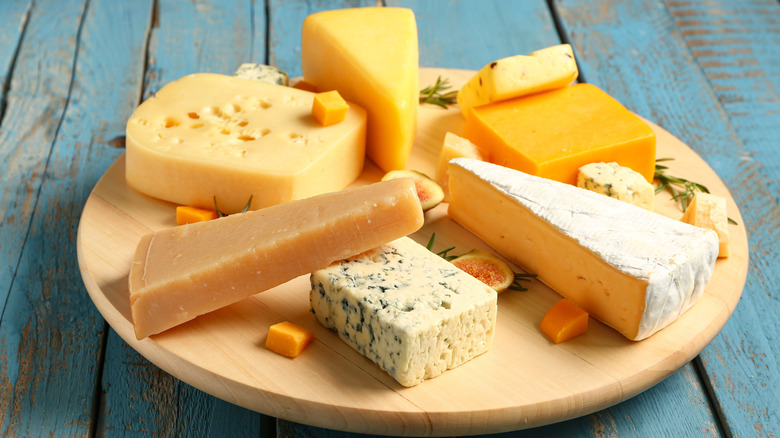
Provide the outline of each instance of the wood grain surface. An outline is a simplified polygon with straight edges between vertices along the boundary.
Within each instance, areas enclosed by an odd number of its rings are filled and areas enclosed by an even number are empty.
[[[269,415],[328,428],[382,434],[441,435],[501,432],[556,422],[596,411],[631,397],[664,379],[694,357],[719,331],[737,304],[747,270],[747,239],[741,226],[732,225],[731,257],[717,261],[716,270],[703,298],[676,323],[643,342],[632,342],[599,323],[592,324],[586,336],[559,346],[552,345],[537,329],[539,320],[559,296],[536,281],[527,292],[503,294],[500,299],[496,342],[489,353],[414,388],[404,388],[317,323],[309,311],[307,275],[140,342],[134,339],[129,313],[127,274],[136,243],[144,233],[175,225],[175,206],[140,195],[125,185],[123,159],[114,164],[97,185],[85,206],[79,229],[79,262],[88,292],[105,318],[126,342],[158,366],[190,384],[226,400]],[[410,167],[431,174],[446,131],[462,132],[461,111],[425,105],[420,110],[419,127]],[[711,191],[729,199],[730,215],[739,223],[742,218],[721,181],[690,149],[657,126],[658,155],[676,158],[670,165],[670,173],[686,176],[709,186]],[[489,248],[446,216],[446,203],[426,213],[426,225],[412,236],[423,245],[434,231],[438,238],[434,251],[454,245],[464,251]],[[287,319],[316,332],[316,342],[293,362],[262,348],[268,326]],[[431,83],[437,76],[448,77],[457,88],[474,73],[466,70],[424,69],[420,83]],[[657,211],[676,218],[682,214],[664,192],[659,196]],[[356,185],[379,181],[382,172],[369,164]]]

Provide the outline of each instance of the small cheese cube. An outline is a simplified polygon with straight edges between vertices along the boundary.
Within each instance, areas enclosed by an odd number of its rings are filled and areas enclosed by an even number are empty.
[[[324,126],[329,126],[343,121],[349,109],[349,105],[347,103],[335,89],[330,91],[316,94],[313,101],[312,108],[312,114],[319,123]]]
[[[484,67],[462,87],[458,94],[457,99],[460,108],[464,115],[467,115],[469,108],[569,85],[578,77],[578,70],[571,46],[567,43],[539,50],[528,55],[518,55],[494,61]]]
[[[725,198],[707,193],[697,192],[682,217],[681,221],[697,226],[713,230],[717,233],[719,241],[719,257],[728,257],[730,253],[729,248],[729,240],[728,221]]]
[[[435,179],[442,188],[445,196],[444,201],[446,202],[449,196],[448,191],[449,177],[448,164],[451,159],[458,158],[471,158],[481,160],[486,160],[487,156],[480,151],[478,147],[466,139],[450,132],[446,132],[442,148],[439,153],[438,162],[435,175]]]
[[[279,85],[288,86],[288,74],[285,72],[273,66],[251,63],[245,63],[240,65],[234,76],[241,78]]]
[[[176,211],[176,221],[177,225],[182,225],[186,224],[211,220],[218,218],[219,216],[217,211],[213,209],[208,209],[190,206],[177,206]]]
[[[655,135],[650,127],[613,98],[595,86],[588,84],[579,84],[473,108],[467,114],[463,135],[489,154],[490,162],[538,176],[575,185],[579,168],[586,164],[594,162],[614,162],[639,172],[648,182],[652,182],[655,168]]]
[[[270,326],[265,345],[266,348],[278,354],[292,358],[297,357],[311,342],[314,338],[314,333],[309,330],[287,321]]]
[[[572,302],[564,298],[557,303],[545,314],[540,325],[541,330],[550,340],[556,344],[564,342],[568,340],[586,333],[588,324],[588,313],[583,310]]]
[[[651,211],[654,211],[655,188],[640,174],[631,169],[619,165],[614,163],[591,163],[580,168],[578,173],[577,186],[589,190],[624,201]]]
[[[405,237],[312,273],[310,300],[313,313],[322,325],[336,331],[342,340],[375,363],[404,386],[413,386],[462,364],[490,348],[495,330],[497,294],[494,290],[412,240]]]

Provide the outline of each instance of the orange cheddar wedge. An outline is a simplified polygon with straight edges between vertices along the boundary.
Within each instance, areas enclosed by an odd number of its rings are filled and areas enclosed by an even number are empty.
[[[488,153],[490,162],[538,176],[574,185],[577,180],[578,168],[594,162],[614,162],[640,173],[648,182],[652,182],[655,163],[655,135],[651,128],[617,101],[595,86],[588,84],[579,84],[473,108],[468,112],[463,135]]]
[[[207,313],[326,266],[335,261],[358,254],[413,232],[422,226],[424,218],[412,179],[397,179],[356,188],[285,203],[263,209],[232,215],[215,220],[161,230],[143,237],[138,245],[130,270],[129,279],[130,301],[135,332],[138,339],[158,333]]]

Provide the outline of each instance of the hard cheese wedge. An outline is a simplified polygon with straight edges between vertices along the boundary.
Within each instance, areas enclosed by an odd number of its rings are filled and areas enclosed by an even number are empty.
[[[719,257],[726,257],[730,256],[729,243],[728,218],[725,198],[715,195],[701,192],[697,192],[680,220],[693,225],[713,230],[717,233],[720,242],[719,251]]]
[[[354,102],[366,109],[368,113],[367,154],[371,160],[386,172],[406,168],[416,131],[419,86],[417,29],[413,11],[404,8],[370,7],[318,12],[308,16],[303,23],[302,36],[302,68],[304,79],[321,91],[338,90],[347,101]]]
[[[310,114],[314,97],[312,93],[283,86],[229,76],[202,73],[187,76],[164,86],[155,96],[148,99],[137,108],[127,123],[126,178],[129,185],[144,194],[178,204],[214,208],[215,197],[222,212],[229,213],[239,212],[252,196],[251,210],[342,189],[355,180],[362,170],[365,153],[365,112],[356,105],[351,105],[344,122],[323,128]]]
[[[593,85],[587,84],[579,84],[474,108],[467,115],[463,135],[488,153],[490,162],[520,170],[527,173],[571,184],[576,184],[578,169],[586,164],[596,162],[616,162],[622,166],[631,168],[641,174],[648,182],[652,182],[655,165],[655,136],[651,128],[614,99]]]
[[[413,232],[423,225],[423,215],[413,182],[409,179],[398,179],[282,204],[264,209],[159,231],[144,237],[138,245],[129,274],[130,300],[136,336],[140,339],[160,332],[189,320],[328,265],[333,261],[354,255]]]
[[[718,239],[713,231],[691,226],[627,203],[586,190],[488,163],[467,159],[456,159],[451,162],[449,216],[477,235],[503,255],[533,273],[552,288],[596,318],[633,340],[644,339],[671,323],[690,307],[701,295],[712,274],[718,251]]]
[[[345,342],[370,359],[404,386],[413,386],[462,364],[490,348],[495,330],[497,307],[497,295],[495,291],[409,238],[401,238],[360,255],[334,264],[312,274],[310,300],[313,312],[320,323],[336,331]]]
[[[457,96],[458,105],[465,116],[470,108],[569,85],[578,77],[578,70],[572,49],[568,43],[539,50],[527,55],[518,55],[497,60],[485,66],[460,89]]]

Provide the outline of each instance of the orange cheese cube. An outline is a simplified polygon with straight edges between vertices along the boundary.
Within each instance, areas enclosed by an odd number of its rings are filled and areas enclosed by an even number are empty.
[[[266,341],[265,347],[274,352],[281,355],[292,358],[297,357],[311,342],[314,338],[314,333],[309,330],[287,321],[271,325]]]
[[[578,84],[570,86],[474,108],[467,115],[464,131],[464,136],[488,153],[490,162],[538,176],[575,185],[577,180],[578,168],[594,162],[616,162],[641,174],[648,182],[652,182],[655,163],[655,135],[651,128],[614,99],[595,86],[588,84]]]
[[[566,299],[562,299],[551,308],[545,315],[542,320],[540,327],[541,331],[551,339],[556,345],[563,342],[586,333],[588,324],[588,313],[583,310],[572,302]]]
[[[343,121],[346,117],[349,107],[347,103],[335,89],[330,91],[316,94],[313,101],[312,108],[312,114],[319,123],[324,126],[329,126]]]
[[[216,210],[203,208],[192,206],[176,206],[176,221],[177,225],[184,225],[184,224],[200,222],[211,220],[218,218],[219,216]]]

